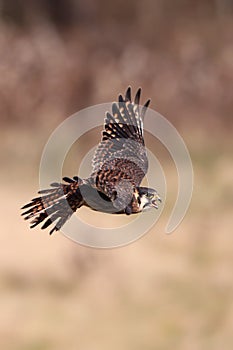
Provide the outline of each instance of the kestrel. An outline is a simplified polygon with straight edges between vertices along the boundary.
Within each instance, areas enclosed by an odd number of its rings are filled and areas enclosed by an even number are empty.
[[[112,113],[106,112],[102,134],[102,138],[95,152],[92,162],[93,169],[91,175],[86,179],[82,179],[77,176],[72,178],[64,177],[63,179],[65,183],[52,183],[49,189],[39,191],[39,197],[32,199],[30,203],[25,205],[20,209],[28,209],[22,213],[25,220],[32,219],[30,228],[32,228],[43,222],[42,230],[46,228],[54,222],[54,226],[50,232],[50,234],[60,229],[76,210],[82,206],[86,206],[93,210],[99,211],[111,214],[124,214],[129,215],[138,213],[151,208],[158,208],[158,204],[161,200],[156,190],[149,188],[139,186],[148,170],[148,162],[143,133],[143,122],[145,114],[150,102],[150,99],[141,107],[140,102],[141,88],[139,88],[133,101],[131,97],[131,87],[128,87],[124,97],[119,95],[118,102],[112,104]]]

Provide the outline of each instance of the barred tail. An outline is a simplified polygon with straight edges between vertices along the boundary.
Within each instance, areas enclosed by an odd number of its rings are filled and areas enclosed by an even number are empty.
[[[50,184],[51,188],[37,192],[43,196],[32,199],[31,202],[23,206],[21,209],[30,208],[22,214],[25,220],[32,219],[30,228],[33,228],[46,219],[41,229],[45,229],[55,221],[56,221],[55,225],[50,232],[51,235],[54,231],[58,231],[78,208],[82,206],[84,202],[79,187],[83,181],[76,176],[72,179],[66,177],[62,179],[69,184],[55,183]]]

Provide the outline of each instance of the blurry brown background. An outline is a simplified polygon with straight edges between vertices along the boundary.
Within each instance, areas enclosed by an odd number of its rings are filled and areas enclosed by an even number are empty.
[[[185,350],[204,349],[232,349],[233,345],[233,259],[232,210],[233,200],[232,185],[233,173],[232,138],[233,116],[232,94],[233,76],[233,0],[146,0],[142,1],[64,0],[0,0],[0,99],[1,185],[0,323],[0,348],[9,350],[88,349],[165,350],[173,348]],[[50,134],[63,119],[80,109],[95,104],[114,100],[130,83],[135,90],[140,85],[143,89],[143,96],[152,98],[152,106],[174,124],[185,140],[192,157],[195,175],[195,185],[191,206],[183,222],[172,235],[166,236],[163,231],[176,195],[177,174],[171,159],[158,144],[158,151],[168,180],[168,202],[159,223],[142,239],[124,248],[106,251],[82,247],[57,234],[51,237],[38,229],[31,231],[19,215],[19,208],[33,196],[38,187],[38,171],[41,152]],[[88,149],[91,139],[80,144],[68,175],[72,175],[81,157]]]

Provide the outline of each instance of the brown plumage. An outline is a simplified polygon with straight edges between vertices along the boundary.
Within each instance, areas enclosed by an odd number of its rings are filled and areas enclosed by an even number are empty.
[[[45,221],[41,228],[44,229],[55,221],[55,225],[49,233],[59,230],[75,211],[83,205],[95,210],[115,214],[123,213],[128,215],[133,213],[137,213],[143,210],[147,207],[157,207],[157,201],[160,199],[155,190],[141,187],[140,184],[148,169],[148,163],[143,134],[143,121],[150,99],[141,108],[140,103],[141,88],[139,88],[133,101],[131,98],[131,88],[129,87],[126,92],[125,96],[120,95],[117,103],[112,103],[112,115],[108,111],[106,114],[102,139],[96,150],[92,161],[93,171],[88,179],[81,179],[76,176],[72,179],[66,177],[62,179],[66,182],[64,183],[52,183],[50,189],[39,191],[40,196],[31,200],[32,201],[21,208],[26,210],[22,214],[26,220],[31,219],[31,228]]]
[[[42,190],[37,193],[44,195],[43,196],[32,199],[31,202],[22,207],[22,209],[27,209],[23,214],[25,220],[32,219],[31,224],[31,228],[33,228],[46,219],[47,219],[41,228],[44,229],[46,228],[56,220],[59,219],[56,224],[50,232],[51,235],[55,231],[59,230],[70,217],[79,207],[83,205],[83,199],[81,194],[79,190],[79,186],[82,181],[76,177],[76,180],[72,180],[68,178],[64,178],[64,181],[68,182],[69,184],[52,183],[50,189],[46,190]]]

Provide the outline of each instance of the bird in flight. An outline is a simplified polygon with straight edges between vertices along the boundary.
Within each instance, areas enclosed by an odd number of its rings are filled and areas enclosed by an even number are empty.
[[[64,177],[63,179],[64,183],[53,182],[48,189],[38,191],[39,197],[32,199],[30,203],[24,205],[21,209],[27,209],[22,214],[25,220],[31,219],[30,226],[32,228],[43,222],[42,230],[54,223],[54,227],[51,229],[50,234],[60,229],[76,210],[82,206],[86,206],[93,210],[113,214],[124,214],[129,215],[138,213],[151,208],[158,208],[158,204],[161,200],[156,190],[149,188],[140,186],[141,183],[148,170],[148,162],[143,133],[143,121],[150,99],[141,107],[140,102],[141,88],[138,89],[134,99],[131,96],[131,87],[128,88],[124,96],[119,95],[118,102],[112,104],[112,113],[106,112],[102,134],[102,138],[96,149],[92,162],[92,171],[90,175],[87,179],[82,179],[77,176],[72,178]]]

